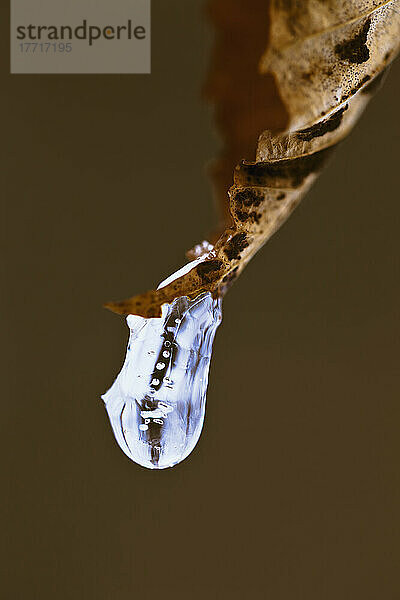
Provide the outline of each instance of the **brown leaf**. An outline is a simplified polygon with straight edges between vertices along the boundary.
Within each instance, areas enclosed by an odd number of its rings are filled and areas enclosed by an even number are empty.
[[[263,73],[272,72],[276,77],[281,95],[290,115],[289,130],[309,127],[340,107],[362,89],[388,65],[399,52],[400,42],[400,4],[398,0],[302,0],[278,0],[272,4],[271,17],[272,23],[270,44],[261,61],[260,68]]]
[[[162,289],[145,293],[122,302],[108,303],[106,307],[120,314],[136,314],[148,317],[161,316],[160,306],[179,296],[195,297],[201,290],[223,295],[252,257],[290,215],[310,187],[330,156],[334,147],[350,132],[374,92],[383,73],[400,50],[400,0],[385,2],[370,0],[276,0],[271,7],[270,45],[266,51],[267,32],[259,21],[262,15],[267,23],[266,10],[270,4],[263,0],[255,1],[253,13],[241,0],[216,0],[210,4],[214,11],[214,20],[223,32],[235,30],[244,39],[252,39],[252,26],[255,39],[241,47],[242,53],[227,61],[231,66],[224,84],[224,70],[218,75],[214,73],[208,82],[208,93],[219,105],[219,117],[225,116],[222,127],[228,139],[222,162],[227,166],[233,158],[239,163],[234,172],[234,184],[229,191],[229,225],[219,238],[206,260]],[[269,100],[275,105],[274,119],[268,128],[277,130],[287,114],[289,124],[286,132],[276,135],[261,128],[254,162],[239,160],[250,156],[255,127],[246,130],[243,126],[246,120],[238,108],[247,105],[230,101],[234,92],[231,82],[238,64],[238,78],[260,93],[257,102],[257,124],[268,123]],[[278,85],[278,91],[254,83],[268,73],[272,73]],[[278,110],[277,99],[280,95],[288,112]],[[249,78],[244,64],[253,67],[253,75]],[[216,57],[224,56],[225,47],[223,43]],[[233,19],[228,7],[235,7],[236,15]],[[260,41],[265,34],[265,43],[261,50]],[[223,60],[217,67],[223,68]]]

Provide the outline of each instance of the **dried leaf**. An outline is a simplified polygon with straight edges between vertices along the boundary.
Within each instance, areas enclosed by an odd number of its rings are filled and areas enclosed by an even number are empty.
[[[278,0],[272,4],[272,23],[270,46],[260,62],[261,72],[272,72],[277,79],[280,91],[290,115],[290,129],[300,129],[311,125],[338,109],[362,89],[388,65],[399,51],[400,39],[400,3],[396,0],[385,1],[369,0],[310,0],[306,1]]]
[[[381,2],[370,0],[276,0],[271,7],[271,29],[269,46],[259,61],[258,67],[262,74],[273,73],[289,116],[287,132],[274,136],[268,131],[260,132],[255,162],[241,161],[234,171],[234,184],[229,191],[230,226],[224,231],[205,260],[183,276],[161,289],[136,296],[125,301],[108,303],[107,307],[120,314],[136,314],[148,317],[160,316],[160,305],[182,295],[193,297],[203,290],[223,295],[252,257],[289,216],[313,183],[337,144],[349,133],[375,91],[383,73],[400,50],[400,0]],[[269,3],[257,0],[258,9],[265,8]],[[221,0],[220,4],[227,6],[227,1]],[[251,36],[251,30],[241,34]]]

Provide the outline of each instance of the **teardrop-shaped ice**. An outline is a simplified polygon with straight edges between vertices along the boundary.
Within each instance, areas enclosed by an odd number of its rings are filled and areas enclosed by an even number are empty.
[[[186,297],[180,297],[162,307],[162,318],[147,318],[131,315],[126,318],[131,332],[125,362],[121,371],[113,385],[103,397],[115,436],[121,448],[134,462],[151,469],[161,469],[174,466],[188,456],[195,446],[200,436],[204,420],[209,368],[215,332],[222,319],[221,298],[214,299],[209,292],[198,295],[193,301]]]

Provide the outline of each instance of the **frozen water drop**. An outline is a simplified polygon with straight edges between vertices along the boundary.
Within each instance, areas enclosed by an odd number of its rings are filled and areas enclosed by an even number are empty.
[[[214,337],[222,318],[221,299],[212,297],[209,292],[203,292],[193,299],[178,297],[170,304],[163,304],[161,318],[144,318],[131,315],[126,318],[131,331],[129,344],[131,348],[120,373],[111,388],[103,397],[114,433],[120,447],[131,460],[149,469],[164,469],[175,465],[185,459],[194,448],[200,436],[204,422],[208,376]],[[162,370],[167,366],[158,359],[162,356],[169,359],[168,377],[160,378],[154,376],[157,369]],[[177,320],[180,325],[171,331],[171,327]],[[164,355],[167,347],[169,356]],[[155,355],[149,354],[152,349]]]

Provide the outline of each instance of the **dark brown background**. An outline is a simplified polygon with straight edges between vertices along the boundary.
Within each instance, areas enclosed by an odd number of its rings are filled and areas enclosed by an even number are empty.
[[[3,125],[3,165],[6,169],[4,238],[6,261],[2,310],[6,334],[3,359],[1,436],[6,512],[2,533],[5,598],[129,600],[133,598],[317,600],[392,599],[399,597],[399,351],[399,124],[400,62],[393,67],[385,85],[354,132],[293,217],[254,260],[226,298],[223,324],[217,335],[211,373],[205,430],[191,458],[170,471],[150,472],[131,463],[116,446],[100,397],[121,367],[128,333],[124,321],[101,308],[102,301],[146,290],[184,263],[183,252],[204,235],[216,220],[203,166],[217,151],[219,145],[208,109],[201,104],[199,93],[207,62],[212,33],[201,18],[202,0],[153,1],[153,73],[149,76],[8,76],[7,45],[3,38],[3,92],[8,104]]]

